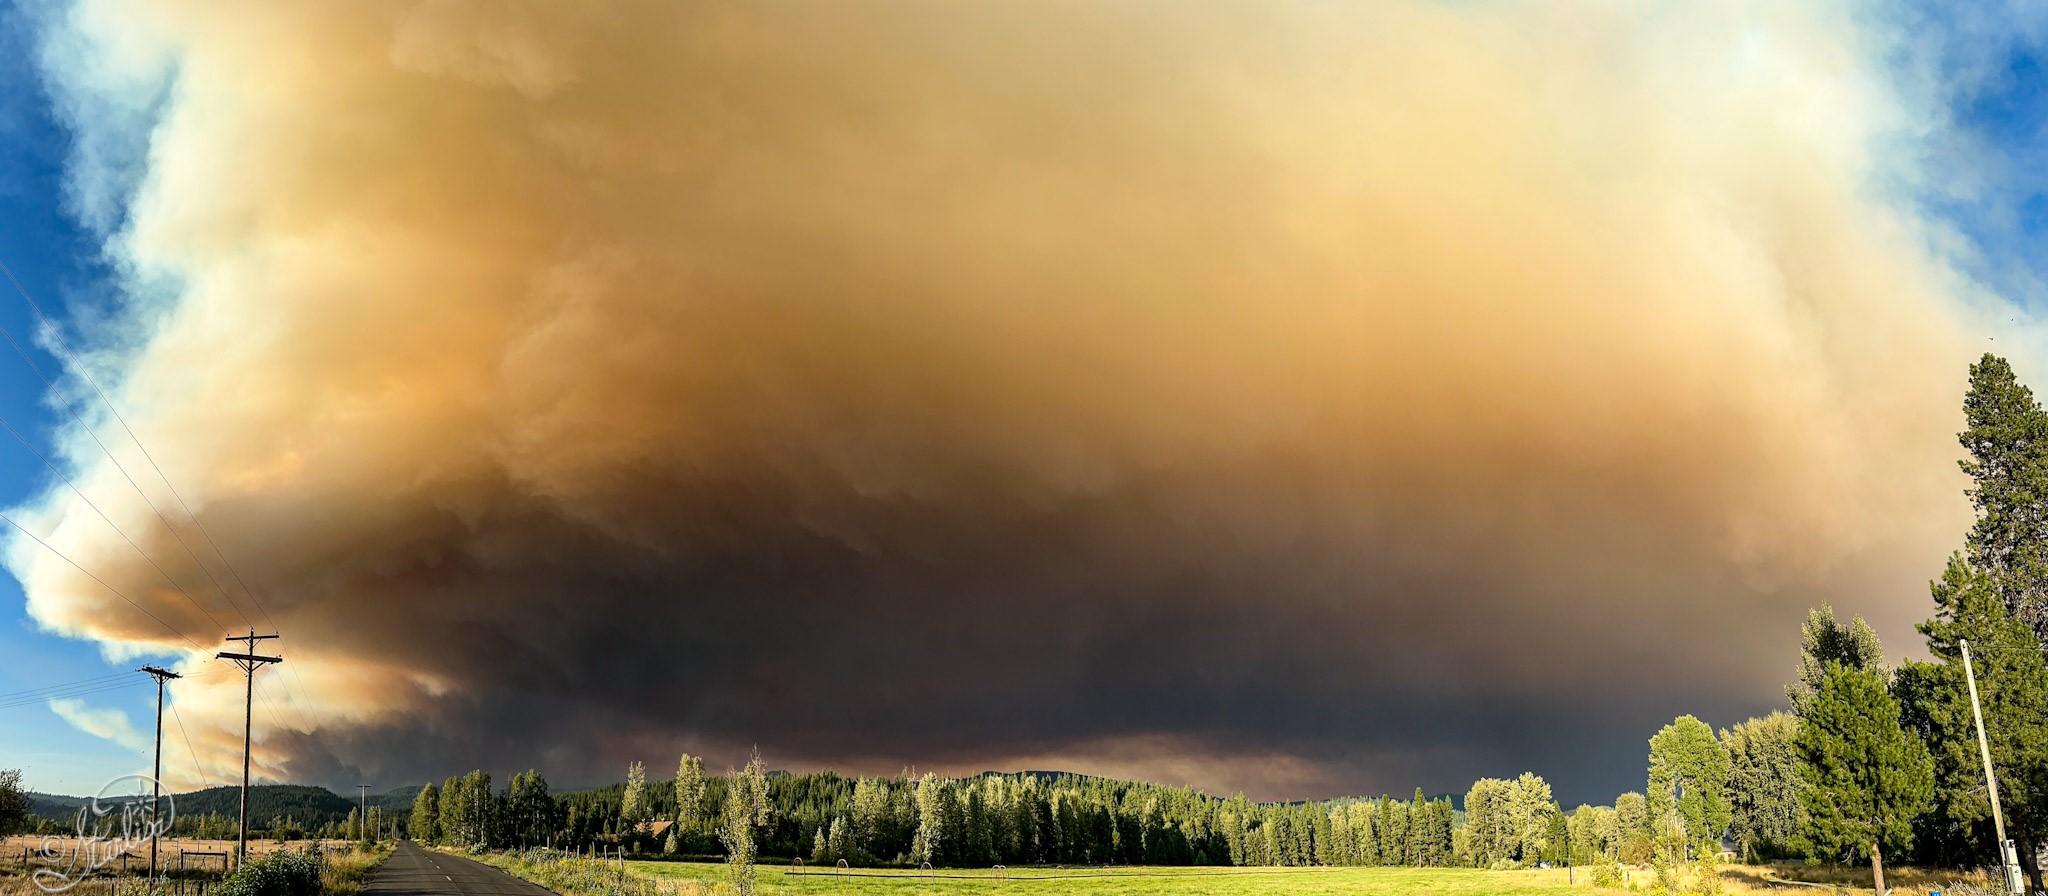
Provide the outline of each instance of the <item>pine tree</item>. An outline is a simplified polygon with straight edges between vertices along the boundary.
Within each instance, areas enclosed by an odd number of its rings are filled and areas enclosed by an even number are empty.
[[[2039,636],[2048,637],[2048,415],[2004,359],[1987,353],[1970,370],[1970,384],[1963,403],[1967,426],[1958,439],[1968,456],[1960,466],[1973,482],[1967,491],[1977,517],[1966,540],[1968,563],[1988,574],[2008,611]]]
[[[1816,687],[1828,662],[1837,662],[1856,669],[1876,669],[1882,661],[1882,646],[1874,630],[1859,616],[1847,624],[1840,623],[1831,605],[1810,610],[1801,630],[1802,648],[1796,681],[1786,688],[1787,695],[1795,712]]]
[[[1813,695],[1803,703],[1798,742],[1803,759],[1810,838],[1823,855],[1840,858],[1861,851],[1870,859],[1876,891],[1885,892],[1881,859],[1885,849],[1902,850],[1912,842],[1912,819],[1930,804],[1933,787],[1933,764],[1924,744],[1902,727],[1900,706],[1880,673],[1829,662]]]
[[[1989,814],[1959,643],[1966,639],[1971,646],[1988,741],[2006,815],[2008,834],[2017,842],[2023,866],[2038,890],[2041,872],[2034,856],[2048,817],[2048,671],[2033,630],[2009,613],[1990,576],[1956,555],[1932,587],[1937,616],[1919,625],[1938,664],[1915,664],[1894,690],[1914,700],[1912,712],[1937,760],[1937,803],[1944,818],[1966,824],[1985,820]]]

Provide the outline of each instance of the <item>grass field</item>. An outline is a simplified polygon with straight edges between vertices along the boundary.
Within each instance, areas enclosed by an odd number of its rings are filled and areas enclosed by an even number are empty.
[[[855,869],[838,876],[831,870],[763,866],[758,873],[762,892],[776,894],[872,894],[876,896],[1025,896],[1139,894],[1163,896],[1245,896],[1274,893],[1320,896],[1596,896],[1630,893],[1628,889],[1594,888],[1584,870],[1569,875],[1561,869],[1502,871],[1454,868],[1167,868],[1063,869],[1017,868],[1006,872],[947,869],[926,874],[906,870]],[[1867,869],[1789,866],[1729,866],[1718,870],[1719,891],[1730,896],[1757,894],[1870,894]],[[632,877],[669,884],[656,889],[682,894],[717,891],[726,869],[721,864],[629,861],[627,868]],[[1959,879],[1981,883],[1981,874],[1897,868],[1888,874],[1894,894],[1924,894],[1934,887],[1954,892],[1950,884]],[[1641,893],[1649,891],[1655,879],[1647,869],[1628,872]],[[1787,879],[1822,883],[1821,887],[1785,884]]]
[[[159,860],[165,868],[176,869],[182,853],[233,853],[235,841],[164,837],[159,840]],[[39,836],[14,836],[0,838],[0,868],[20,868],[25,854],[32,862],[44,846],[44,838]],[[347,847],[349,841],[337,840],[314,841],[308,840],[283,842],[269,839],[251,839],[249,845],[252,855],[261,856],[285,847],[300,848],[313,843],[320,843],[323,849],[335,850]],[[187,865],[196,870],[208,868],[218,870],[222,867],[222,858],[194,854]],[[129,868],[147,864],[148,845],[146,839],[130,850]],[[75,848],[73,838],[62,837],[54,839],[55,847],[61,854],[69,855]],[[118,868],[122,865],[117,858],[113,867]]]
[[[828,869],[807,869],[799,875],[784,867],[762,867],[759,876],[762,891],[777,894],[944,894],[948,896],[1052,896],[1056,894],[1171,894],[1175,896],[1238,896],[1280,892],[1310,896],[1403,896],[1422,893],[1457,896],[1589,896],[1596,891],[1587,886],[1570,887],[1562,870],[1492,871],[1469,869],[1357,868],[1216,868],[1014,869],[1007,872],[948,869],[925,874],[901,870],[859,869],[839,876]],[[724,866],[696,863],[628,862],[630,872],[656,880],[704,884],[707,890],[723,879]]]

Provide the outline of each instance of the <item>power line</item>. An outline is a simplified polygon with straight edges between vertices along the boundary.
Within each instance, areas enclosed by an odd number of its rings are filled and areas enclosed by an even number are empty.
[[[61,344],[61,332],[6,264],[0,260],[0,272],[29,307],[36,319],[51,335],[53,352],[89,386],[135,445],[203,538],[272,629],[278,628],[254,591],[239,574],[141,440],[84,365],[78,363]],[[88,435],[123,475],[188,555],[214,585],[246,626],[251,621],[210,568],[197,555],[179,532],[92,429],[67,405],[67,413]],[[19,356],[54,393],[56,386],[3,326],[0,333]],[[300,714],[296,696],[290,682],[286,680],[286,697],[296,716]],[[292,670],[287,670],[287,678],[293,677]]]
[[[205,572],[205,567],[161,510],[157,508],[133,476],[86,422],[69,405],[65,405],[65,414],[93,441],[174,537],[198,566]],[[7,328],[0,325],[0,335],[20,358],[33,370],[51,392],[56,392],[56,385],[34,362]],[[229,605],[246,625],[248,618],[225,590],[221,589]],[[0,262],[0,272],[6,272],[11,280],[12,274]]]
[[[105,693],[127,690],[133,685],[127,684],[108,684],[96,688],[69,692],[37,695],[0,701],[0,709],[9,709],[45,705],[48,701],[74,699]]]
[[[90,508],[129,545],[132,549],[155,569],[168,585],[188,601],[219,629],[225,630],[224,626],[189,593],[180,587],[172,576],[131,538],[107,514],[85,495],[72,478],[61,470],[45,455],[31,444],[1,416],[0,425],[16,441],[36,456],[50,472],[58,476],[74,494]]]
[[[107,675],[69,682],[53,684],[7,692],[0,692],[0,700],[31,692],[38,692],[87,684],[105,682],[115,680],[128,680],[129,673],[115,673]]]
[[[195,773],[199,775],[203,784],[209,789],[211,788],[210,779],[199,759],[178,712],[176,703],[174,700],[170,705],[174,721],[180,732],[181,737],[186,743],[194,765]]]
[[[61,685],[54,685],[43,688],[19,691],[0,696],[0,708],[14,708],[42,704],[50,700],[79,698],[123,690],[133,683],[129,676],[123,675],[110,679],[93,679]],[[189,680],[200,681],[215,678],[228,671],[226,667],[212,667],[185,677]]]
[[[156,622],[172,634],[192,646],[195,651],[204,650],[198,643],[102,579],[86,569],[43,539],[23,526],[11,516],[0,512],[0,521],[4,521],[48,550],[111,593],[120,598]]]
[[[51,347],[58,356],[68,362],[67,367],[75,372],[93,391],[135,445],[157,475],[178,502],[186,517],[201,532],[223,564],[233,571],[233,567],[206,533],[203,525],[162,470],[144,444],[132,429],[86,367],[78,362],[58,343],[53,343]],[[33,297],[20,283],[12,271],[4,262],[0,262],[0,271],[27,304],[40,324],[50,333],[53,340],[60,340],[60,331],[47,316]],[[175,528],[165,519],[165,526],[171,529],[190,556],[233,606],[234,602],[232,596],[213,574],[210,568],[204,564],[176,532]],[[248,596],[264,616],[266,623],[275,627],[274,623],[256,600],[253,592],[248,592]]]

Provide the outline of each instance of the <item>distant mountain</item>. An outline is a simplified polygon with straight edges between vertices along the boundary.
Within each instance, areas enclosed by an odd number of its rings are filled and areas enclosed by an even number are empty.
[[[345,820],[350,811],[357,809],[358,799],[340,795],[322,787],[303,785],[255,785],[250,788],[250,817],[253,823],[266,823],[273,817],[289,817],[305,825],[313,826]],[[240,787],[225,786],[171,795],[178,816],[214,815],[233,818],[240,813]],[[32,813],[41,817],[61,821],[72,819],[90,798],[32,792],[27,795]],[[369,806],[408,811],[420,787],[405,787],[369,796]]]
[[[368,805],[374,808],[381,807],[388,812],[394,810],[410,812],[413,803],[423,787],[416,785],[411,786],[403,786],[380,793],[372,793],[368,798]]]
[[[39,793],[31,791],[26,794],[31,814],[46,818],[64,818],[75,814],[78,808],[86,802],[86,798]]]

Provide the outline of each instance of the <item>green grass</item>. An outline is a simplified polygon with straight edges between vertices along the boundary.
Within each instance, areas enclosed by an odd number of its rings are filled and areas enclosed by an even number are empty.
[[[1594,896],[1581,874],[1577,888],[1566,883],[1564,871],[1491,871],[1472,869],[1363,868],[1218,868],[1012,869],[1006,873],[981,870],[942,869],[927,877],[916,871],[857,869],[838,877],[829,869],[809,869],[799,876],[783,866],[761,866],[759,874],[760,891],[775,894],[873,894],[877,896],[997,896],[1089,896],[1115,894],[1170,894],[1174,896],[1246,896],[1250,894],[1284,893],[1305,896],[1568,896]],[[724,866],[704,863],[628,862],[628,870],[633,876],[681,884],[696,883],[710,889],[723,880]]]

